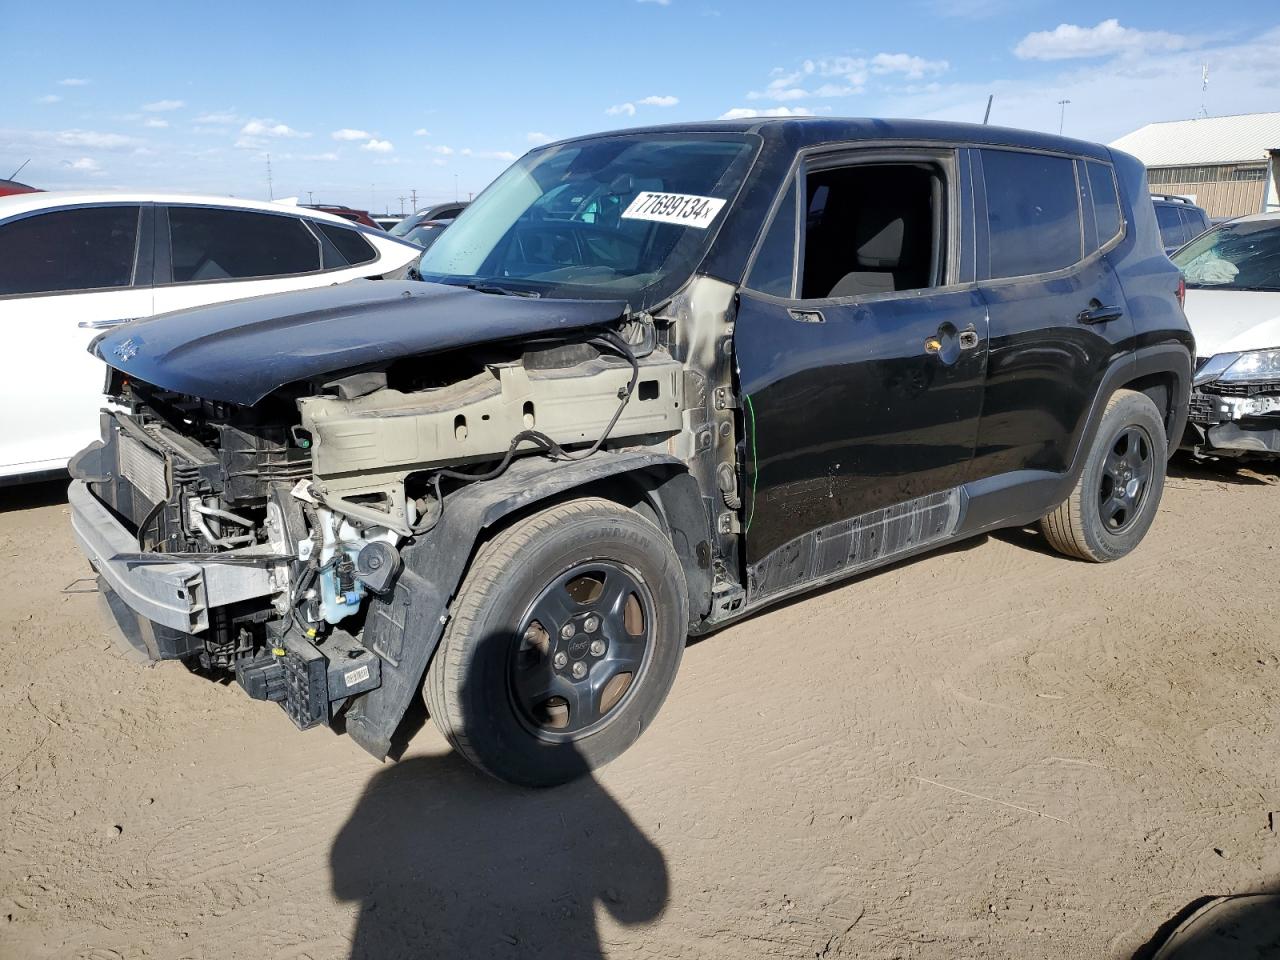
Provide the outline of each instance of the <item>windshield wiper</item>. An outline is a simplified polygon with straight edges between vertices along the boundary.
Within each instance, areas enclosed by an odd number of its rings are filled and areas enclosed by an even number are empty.
[[[526,290],[517,290],[486,283],[471,283],[464,285],[469,289],[486,294],[532,298],[541,298],[541,292]]]

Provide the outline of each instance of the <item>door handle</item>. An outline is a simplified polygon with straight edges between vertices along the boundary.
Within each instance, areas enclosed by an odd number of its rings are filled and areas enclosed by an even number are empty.
[[[825,323],[825,318],[821,311],[815,310],[807,310],[789,309],[789,314],[792,319],[798,322],[809,323]]]
[[[1117,320],[1123,316],[1123,308],[1119,306],[1103,306],[1099,300],[1095,299],[1090,301],[1089,308],[1079,313],[1077,317],[1078,322],[1082,324],[1091,325]]]
[[[77,327],[85,329],[106,329],[133,322],[137,318],[118,318],[113,319],[90,321],[80,321]]]
[[[947,342],[954,336],[956,344],[959,350],[968,350],[977,346],[980,341],[979,335],[972,325],[957,333],[956,328],[949,323],[943,323],[936,335],[928,337],[924,342],[925,353],[936,355],[942,353]]]

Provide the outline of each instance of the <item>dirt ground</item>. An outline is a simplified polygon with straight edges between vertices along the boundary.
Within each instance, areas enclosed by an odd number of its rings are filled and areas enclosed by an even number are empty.
[[[482,778],[451,753],[429,722],[415,733],[399,762],[382,765],[327,729],[297,733],[281,710],[169,664],[142,669],[116,652],[85,583],[67,587],[84,574],[57,485],[0,492],[0,956],[7,958],[142,958],[647,957],[1076,958],[1148,956],[1157,930],[1201,896],[1280,890],[1280,633],[1277,629],[1280,498],[1276,474],[1209,471],[1184,465],[1173,471],[1156,526],[1134,556],[1098,567],[1051,556],[1030,531],[980,539],[781,607],[689,646],[671,698],[646,736],[594,779],[552,791],[524,792]]]

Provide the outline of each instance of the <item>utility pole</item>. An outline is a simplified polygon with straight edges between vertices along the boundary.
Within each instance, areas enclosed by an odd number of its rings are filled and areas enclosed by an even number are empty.
[[[269,200],[274,200],[271,162],[270,153],[266,153],[267,179]]]
[[[397,198],[399,202],[400,206],[400,216],[404,217],[404,203],[407,198],[405,196],[401,196]]]
[[[1065,117],[1065,106],[1072,102],[1068,99],[1063,99],[1057,102],[1060,107],[1060,117],[1059,134],[1061,135],[1063,132]]]
[[[411,200],[411,211],[416,213],[417,209],[417,192],[415,188],[411,190],[410,196]]]
[[[308,204],[309,206],[314,204],[313,195],[313,191],[308,190]]]

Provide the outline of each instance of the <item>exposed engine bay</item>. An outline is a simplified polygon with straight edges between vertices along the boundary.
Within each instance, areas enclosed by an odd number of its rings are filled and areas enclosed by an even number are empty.
[[[168,571],[185,559],[202,573],[185,582],[169,579],[162,588],[179,595],[182,617],[140,616],[113,594],[109,576],[99,582],[121,625],[137,622],[135,646],[145,646],[150,657],[182,659],[204,671],[233,674],[251,696],[280,702],[300,729],[330,721],[350,698],[379,686],[383,658],[360,641],[370,598],[388,598],[402,569],[401,548],[437,524],[454,490],[501,475],[518,455],[538,454],[554,461],[579,461],[603,449],[648,448],[687,454],[695,451],[690,424],[707,418],[705,389],[695,398],[700,410],[686,409],[687,371],[650,318],[589,333],[405,359],[312,383],[290,385],[247,407],[170,392],[111,369],[107,393],[117,407],[103,413],[102,443],[81,455],[72,469],[137,541],[128,563]]]

